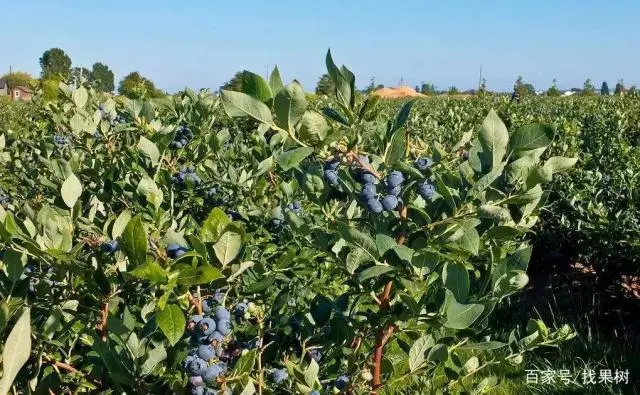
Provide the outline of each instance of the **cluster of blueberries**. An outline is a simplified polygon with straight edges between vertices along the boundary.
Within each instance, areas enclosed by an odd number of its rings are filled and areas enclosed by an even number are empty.
[[[285,220],[284,213],[278,208],[273,211],[274,216],[271,220],[271,226],[278,227],[284,224]],[[300,201],[297,200],[292,202],[287,205],[287,209],[296,214],[299,215],[302,213],[302,205]]]
[[[173,141],[169,144],[172,149],[179,149],[184,147],[192,140],[194,136],[192,131],[188,127],[181,125],[178,129],[175,136]]]
[[[200,184],[202,181],[195,171],[195,167],[191,165],[189,166],[182,166],[180,170],[177,174],[173,176],[171,180],[175,186],[185,186],[187,182],[189,182],[196,186]]]
[[[53,137],[53,141],[56,147],[60,149],[64,148],[68,143],[68,138],[62,135],[56,135]]]
[[[0,206],[8,204],[11,202],[11,198],[10,197],[6,192],[6,191],[1,188],[0,189]]]
[[[166,253],[168,257],[174,259],[178,258],[183,255],[188,251],[188,248],[179,244],[175,243],[169,243],[166,247]],[[116,240],[108,240],[103,242],[100,247],[101,251],[107,254],[112,254],[120,249],[120,243]]]

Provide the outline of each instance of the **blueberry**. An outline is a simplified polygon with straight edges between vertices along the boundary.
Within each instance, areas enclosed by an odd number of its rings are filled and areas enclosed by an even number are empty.
[[[362,184],[374,184],[377,182],[377,178],[372,174],[368,172],[365,172],[360,175],[359,179]]]
[[[419,184],[418,188],[418,192],[421,197],[426,200],[427,200],[431,199],[435,192],[435,187],[426,180],[423,183]]]
[[[380,213],[383,211],[383,207],[381,203],[377,199],[373,198],[368,200],[367,199],[366,205],[367,209],[372,212],[375,213]]]
[[[186,146],[188,142],[187,140],[183,138],[183,139],[180,140],[180,143],[184,146]]]
[[[383,198],[381,203],[385,211],[390,211],[396,208],[398,204],[398,200],[396,196],[392,195],[388,195]]]
[[[370,161],[368,157],[369,156],[364,155],[360,155],[359,157],[358,155],[358,159],[361,165],[367,165],[371,162]]]
[[[465,149],[462,153],[463,160],[468,160],[469,156],[469,152],[466,150]]]
[[[198,351],[197,352],[199,357],[204,360],[207,361],[215,357],[216,355],[214,348],[209,344],[203,344],[198,347]]]
[[[310,392],[309,395],[320,395],[320,392],[318,390],[314,390]]]
[[[210,343],[214,341],[220,342],[220,343],[224,341],[224,335],[217,331],[215,331],[207,337],[207,341]]]
[[[112,253],[118,250],[119,249],[119,245],[118,241],[114,240],[109,240],[109,241],[102,243],[101,248],[102,251],[106,253]]]
[[[216,364],[207,368],[205,373],[204,375],[204,379],[207,383],[211,384],[215,383],[215,379],[222,374],[224,370],[223,370],[222,366]]]
[[[203,376],[207,368],[208,364],[205,360],[201,359],[202,358],[195,357],[189,364],[189,372],[193,374],[194,375],[196,375]]]
[[[329,170],[336,171],[340,164],[340,160],[338,159],[333,159],[324,163],[324,170]]]
[[[186,251],[182,249],[175,251],[175,258],[178,258],[186,253]]]
[[[348,376],[342,375],[337,378],[334,385],[337,388],[340,390],[344,390],[350,381]]]
[[[210,198],[216,195],[217,193],[217,189],[215,187],[211,187],[206,193],[208,198]]]
[[[422,171],[426,170],[432,166],[433,162],[431,158],[427,157],[425,158],[420,158],[415,161],[415,165],[418,169]]]
[[[196,387],[191,387],[190,392],[191,395],[205,395],[205,391],[204,387],[200,386]]]
[[[366,201],[375,197],[376,193],[376,186],[373,184],[365,184],[362,189],[360,195],[362,199]]]
[[[195,167],[192,165],[191,164],[188,168],[188,172],[193,173],[195,172]]]
[[[181,148],[182,146],[179,142],[175,141],[173,141],[169,144],[170,148],[175,149]]]
[[[233,221],[237,221],[242,219],[242,215],[236,211],[232,210],[228,210],[227,213],[228,217]]]
[[[288,378],[288,374],[286,370],[284,369],[277,369],[272,373],[272,377],[273,381],[277,384],[280,384]]]
[[[297,214],[300,214],[302,210],[302,206],[300,201],[294,201],[288,205],[288,208],[292,211]]]
[[[183,369],[185,372],[189,372],[189,366],[192,361],[196,358],[198,358],[194,355],[187,355],[184,360],[183,363]]]
[[[221,334],[225,336],[229,334],[230,333],[232,329],[232,325],[229,319],[224,318],[226,319],[222,319],[218,320],[217,325],[217,331],[221,333]]]
[[[190,317],[187,326],[190,330],[191,329],[195,328],[203,318],[201,315],[194,315]]]
[[[388,194],[396,196],[396,197],[400,195],[401,191],[401,187],[402,186],[398,185],[394,187],[389,187],[388,185],[386,189]]]
[[[234,311],[234,315],[240,317],[244,316],[244,314],[247,309],[247,304],[243,302],[237,304]]]
[[[404,177],[402,173],[398,171],[393,171],[387,176],[386,180],[386,184],[391,188],[395,187],[399,185],[404,181]]]
[[[317,362],[319,362],[322,358],[322,353],[320,350],[316,349],[313,349],[309,350],[309,356],[314,360]]]
[[[338,179],[339,179],[337,172],[334,170],[330,170],[330,169],[324,171],[324,177],[329,184],[335,187],[338,183]]]
[[[169,243],[166,248],[166,252],[168,257],[172,258],[176,258],[184,254],[187,250],[186,248],[176,243]]]
[[[190,377],[189,378],[189,384],[193,387],[198,387],[202,385],[203,384],[203,380],[202,376],[192,376]]]
[[[207,317],[201,320],[198,324],[198,326],[201,332],[205,335],[209,335],[213,333],[216,329],[216,323],[213,318]]]
[[[204,299],[202,302],[202,308],[204,313],[209,313],[213,311],[214,305],[214,301],[209,299]]]
[[[215,310],[215,318],[218,320],[227,319],[227,321],[230,317],[231,316],[229,311],[223,306],[217,306]]]
[[[225,296],[225,293],[221,290],[216,290],[212,297],[213,301],[214,301],[218,304],[223,304]]]

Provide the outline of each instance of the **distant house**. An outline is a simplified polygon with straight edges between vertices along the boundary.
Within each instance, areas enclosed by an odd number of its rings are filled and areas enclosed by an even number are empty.
[[[9,91],[6,79],[4,78],[0,78],[0,96],[7,96],[9,95]]]
[[[33,92],[30,88],[22,86],[16,86],[10,90],[10,94],[13,99],[15,100],[26,101],[30,100],[33,94]]]

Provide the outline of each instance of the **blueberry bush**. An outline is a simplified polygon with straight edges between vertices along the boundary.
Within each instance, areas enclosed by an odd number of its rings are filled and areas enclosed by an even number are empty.
[[[338,67],[327,53],[327,71],[335,85],[335,98],[310,103],[297,80],[285,85],[276,67],[268,80],[247,71],[240,91],[221,91],[219,97],[205,90],[151,100],[134,100],[97,94],[90,85],[70,86],[60,83],[58,101],[44,101],[36,94],[26,126],[18,130],[3,128],[0,225],[3,269],[0,273],[0,324],[4,337],[0,394],[13,388],[26,393],[68,392],[213,394],[218,393],[396,393],[419,379],[430,383],[427,392],[490,392],[496,378],[473,378],[487,366],[521,364],[527,352],[542,346],[555,346],[575,335],[569,327],[549,328],[540,320],[514,324],[506,338],[492,324],[492,311],[528,283],[527,269],[532,250],[528,237],[547,201],[546,186],[577,162],[572,156],[549,156],[558,128],[531,120],[509,131],[498,111],[478,109],[470,119],[481,117],[477,125],[449,115],[470,131],[457,138],[414,110],[415,101],[404,102],[396,111],[373,96],[360,98],[355,89],[355,76],[344,66]]]

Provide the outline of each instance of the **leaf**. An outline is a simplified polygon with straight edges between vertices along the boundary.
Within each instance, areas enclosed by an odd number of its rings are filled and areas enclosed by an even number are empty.
[[[163,197],[163,192],[157,185],[153,179],[147,176],[143,176],[138,185],[137,188],[138,193],[144,196],[148,202],[152,203],[157,210],[162,203]]]
[[[200,240],[205,243],[218,241],[223,232],[232,221],[222,209],[217,207],[212,210],[200,229]]]
[[[309,147],[301,147],[288,151],[284,152],[278,156],[277,161],[278,165],[282,168],[282,170],[286,171],[296,166],[303,160],[313,152],[313,148]]]
[[[478,194],[478,193],[483,191],[493,183],[497,179],[502,175],[504,168],[504,164],[500,164],[492,169],[492,170],[477,181],[473,188],[474,193]]]
[[[22,314],[9,334],[5,343],[2,356],[2,364],[3,372],[0,381],[0,395],[7,395],[15,378],[22,367],[28,360],[31,352],[31,332],[30,309],[26,307]]]
[[[473,255],[478,255],[480,246],[480,238],[478,232],[473,224],[467,221],[463,227],[464,232],[463,236],[454,242],[455,246],[464,251],[469,253]]]
[[[241,84],[241,91],[254,98],[262,102],[266,101],[273,97],[271,90],[268,84],[263,77],[257,74],[248,71],[244,71],[242,75]]]
[[[493,350],[501,348],[506,346],[509,344],[496,341],[486,341],[488,342],[473,343],[469,343],[459,346],[458,349],[465,350]]]
[[[412,99],[404,103],[398,114],[391,132],[394,132],[398,130],[404,125],[408,118],[410,114],[412,107],[416,103],[416,99]]]
[[[346,126],[350,126],[349,120],[341,114],[336,111],[335,109],[331,108],[325,108],[321,111],[325,116],[333,120]]]
[[[123,232],[126,226],[130,220],[132,216],[131,211],[127,210],[123,210],[119,215],[115,221],[112,228],[111,233],[112,239],[117,239]]]
[[[158,148],[154,143],[143,136],[141,136],[137,146],[140,151],[145,155],[150,158],[152,165],[156,166],[160,158],[160,152]]]
[[[307,107],[305,96],[302,86],[296,81],[294,81],[284,89],[280,90],[275,96],[273,105],[276,118],[276,124],[280,127],[290,132],[294,130],[294,126],[302,119]],[[318,116],[324,120],[325,119],[318,114]]]
[[[376,244],[372,238],[367,234],[362,232],[343,223],[338,223],[338,231],[340,235],[344,240],[357,246],[362,249],[371,256],[372,260],[377,261],[378,253]]]
[[[154,348],[147,354],[147,358],[143,364],[141,368],[143,376],[149,375],[159,363],[163,361],[167,358],[167,354],[166,350],[164,346],[160,345],[160,346]]]
[[[225,277],[219,270],[209,265],[194,267],[186,263],[184,264],[178,264],[176,268],[178,273],[177,282],[180,285],[195,285],[206,284],[218,279]]]
[[[404,129],[397,131],[393,134],[389,143],[386,148],[385,153],[385,163],[387,167],[392,167],[396,163],[400,161],[404,158],[405,154],[406,142],[406,133]]]
[[[71,129],[74,133],[79,134],[84,129],[85,125],[85,120],[83,116],[79,114],[81,113],[75,113],[69,122]]]
[[[275,164],[275,160],[273,156],[270,156],[260,162],[254,175],[257,177],[267,172],[273,168]]]
[[[375,237],[375,242],[378,252],[379,256],[383,256],[387,251],[391,250],[397,246],[395,239],[385,234],[377,234]]]
[[[330,76],[334,83],[336,91],[335,92],[338,102],[347,108],[351,108],[352,96],[354,93],[352,91],[350,82],[340,69],[336,66],[332,58],[330,50],[328,50],[325,61],[329,76]]]
[[[454,262],[447,262],[443,268],[442,277],[444,286],[453,293],[456,300],[463,302],[467,300],[470,284],[469,275],[466,267],[462,264]]]
[[[15,282],[19,281],[24,271],[24,268],[27,263],[27,258],[26,254],[16,251],[12,249],[7,249],[4,253],[2,260],[6,264],[7,275],[10,281]]]
[[[492,160],[492,169],[499,167],[502,162],[507,150],[507,146],[509,141],[509,135],[506,127],[495,111],[492,108],[488,115],[484,120],[478,137],[483,149],[483,152]]]
[[[347,270],[350,274],[354,274],[355,272],[361,265],[370,261],[370,257],[364,250],[360,248],[356,248],[351,251],[347,254],[346,261],[346,266]]]
[[[88,98],[88,93],[86,89],[82,86],[79,87],[79,88],[75,90],[72,94],[72,99],[75,105],[79,108],[84,108],[87,102]]]
[[[82,186],[79,179],[72,173],[66,178],[61,187],[61,195],[64,202],[69,208],[73,208],[78,199],[82,193]]]
[[[512,227],[508,226],[496,226],[487,231],[486,237],[490,239],[503,240],[510,240],[520,236],[526,232],[517,228]]]
[[[430,335],[424,335],[414,342],[409,351],[409,357],[408,362],[410,371],[412,372],[416,370],[424,363],[426,355],[426,351],[434,345],[434,338]]]
[[[129,221],[122,234],[122,248],[128,258],[130,263],[135,266],[146,264],[147,242],[147,235],[142,223],[141,216],[139,215]]]
[[[302,122],[298,131],[299,137],[302,141],[316,147],[325,140],[330,130],[329,125],[324,117],[320,114],[314,111],[307,111],[302,118]]]
[[[565,157],[555,156],[550,158],[545,162],[544,167],[550,169],[552,174],[568,170],[574,166],[577,162],[579,158],[571,158]]]
[[[240,251],[242,244],[242,238],[240,234],[230,231],[226,231],[220,238],[213,246],[215,254],[218,259],[222,265],[223,268],[237,257]]]
[[[456,210],[457,206],[454,198],[447,186],[438,174],[434,175],[436,183],[436,190],[445,200],[450,209],[454,211]]]
[[[431,348],[427,357],[428,360],[434,362],[438,363],[444,361],[449,358],[448,357],[449,353],[448,352],[447,346],[443,344],[437,344]]]
[[[244,93],[225,90],[221,90],[222,103],[225,110],[230,117],[239,117],[248,116],[260,122],[267,124],[272,124],[273,121],[271,112],[265,104],[258,100]]]
[[[357,281],[361,283],[373,277],[378,277],[385,273],[396,270],[393,266],[383,265],[375,265],[368,268],[359,273],[357,277]]]
[[[133,269],[130,273],[134,277],[151,281],[153,283],[166,283],[167,275],[164,269],[157,264],[155,261],[150,261],[144,264],[139,265]]]
[[[304,376],[305,382],[309,387],[313,387],[314,385],[317,380],[319,371],[319,366],[315,360],[311,359],[309,363],[309,365],[304,373]]]
[[[478,216],[481,218],[485,218],[500,222],[506,222],[511,220],[511,216],[509,210],[506,208],[498,206],[486,204],[478,207]]]
[[[271,91],[273,94],[277,94],[283,87],[284,89],[284,83],[280,75],[279,70],[277,66],[275,66],[269,78],[269,84]]]
[[[447,289],[446,294],[445,301],[443,305],[446,316],[446,320],[443,325],[448,328],[457,329],[465,329],[471,326],[480,316],[484,310],[484,304],[462,304],[457,302],[453,293]]]
[[[176,305],[169,304],[163,309],[158,312],[156,317],[156,321],[159,327],[167,338],[171,346],[175,345],[181,338],[184,332],[186,321],[182,310]]]
[[[543,124],[529,124],[517,129],[510,138],[509,145],[509,153],[516,153],[546,147],[552,142],[555,133],[554,129],[551,125]]]
[[[234,367],[233,372],[235,376],[239,376],[251,372],[254,366],[256,359],[257,353],[257,349],[252,349],[246,353],[241,355]]]

